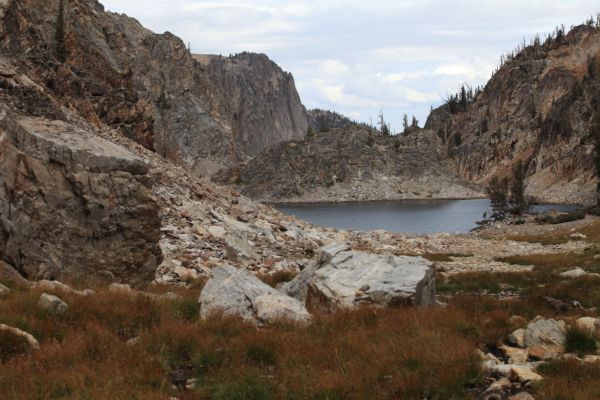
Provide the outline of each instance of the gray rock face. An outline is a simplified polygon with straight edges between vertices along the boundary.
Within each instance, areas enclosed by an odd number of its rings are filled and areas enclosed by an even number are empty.
[[[236,146],[241,149],[244,155],[255,156],[271,145],[283,141],[301,138],[306,135],[308,128],[307,113],[296,90],[293,75],[285,72],[265,55],[245,52],[231,57],[199,56],[202,65],[200,70],[206,73],[213,97],[219,101],[221,110],[226,110],[225,116],[229,121]]]
[[[346,244],[333,244],[322,249],[316,262],[292,281],[282,287],[283,291],[300,299],[306,299],[307,308],[329,312],[342,308],[349,308],[361,305],[395,306],[404,305],[426,306],[435,304],[435,280],[434,271],[430,262],[420,257],[402,257],[379,255],[349,250]]]
[[[394,137],[381,134],[359,126],[352,126],[342,129],[334,129],[326,133],[320,133],[297,140],[274,145],[250,161],[243,167],[220,172],[215,178],[224,182],[238,182],[242,193],[256,199],[267,201],[301,201],[368,200],[415,198],[464,198],[482,196],[479,191],[465,183],[459,176],[456,164],[449,158],[441,140],[433,131],[416,130],[410,134]]]
[[[155,34],[124,14],[106,12],[99,2],[88,0],[70,0],[65,6],[65,19],[68,25],[67,51],[69,67],[48,68],[54,61],[54,36],[56,17],[56,3],[45,0],[25,0],[0,5],[0,15],[6,14],[0,22],[0,36],[12,38],[0,44],[2,54],[23,60],[23,54],[34,55],[26,58],[32,64],[21,67],[34,82],[58,95],[58,102],[68,98],[68,104],[88,120],[105,122],[146,147],[176,162],[195,169],[198,173],[209,174],[227,165],[232,165],[279,141],[302,137],[307,131],[306,111],[300,100],[292,77],[264,55],[244,53],[230,57],[192,55],[182,40],[171,33]],[[46,107],[50,101],[39,101],[39,108]],[[40,70],[45,72],[37,77]]]
[[[310,316],[307,310],[299,301],[287,296],[265,284],[254,276],[227,265],[218,268],[213,271],[213,276],[206,284],[199,298],[201,318],[206,318],[215,313],[220,312],[227,316],[235,316],[259,325],[266,324],[282,319],[292,320],[301,323],[306,323],[310,321]]]
[[[68,305],[58,297],[54,295],[46,294],[48,293],[44,293],[40,296],[39,303],[40,308],[52,314],[60,315],[65,313],[68,309]]]
[[[31,279],[66,279],[110,281],[125,281],[135,285],[142,285],[151,281],[161,254],[158,246],[160,221],[158,214],[159,208],[148,186],[150,182],[146,165],[143,160],[117,145],[66,123],[38,118],[21,118],[12,115],[3,107],[0,111],[0,219],[0,255],[24,276]]]

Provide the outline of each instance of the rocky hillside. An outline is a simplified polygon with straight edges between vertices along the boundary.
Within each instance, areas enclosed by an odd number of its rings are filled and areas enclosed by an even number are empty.
[[[90,283],[127,283],[141,288],[152,282],[177,284],[208,275],[213,268],[227,263],[240,269],[264,272],[303,268],[320,245],[337,236],[312,227],[222,187],[215,186],[184,167],[178,166],[102,123],[100,128],[81,118],[77,111],[55,106],[56,101],[26,75],[4,66],[0,70],[0,79],[7,105],[0,105],[0,239],[0,266],[6,262],[27,279],[58,279]],[[26,93],[29,99],[46,99],[46,115],[27,111],[16,93]]]
[[[298,140],[281,143],[272,147],[240,169],[234,169],[219,176],[222,180],[239,183],[242,192],[254,198],[269,201],[340,201],[418,198],[461,198],[481,196],[479,192],[462,181],[457,174],[455,164],[447,157],[443,144],[434,132],[423,130],[414,131],[410,134],[396,137],[386,136],[362,127],[353,126],[345,129],[335,129],[326,133],[318,133]]]
[[[202,173],[210,173],[226,165],[242,160],[279,141],[303,136],[307,132],[306,114],[295,88],[293,78],[263,55],[243,54],[229,58],[209,58],[208,62],[199,62],[190,54],[181,40],[170,33],[156,34],[144,28],[135,20],[124,15],[105,12],[103,6],[95,0],[70,0],[64,2],[64,23],[58,24],[58,1],[34,0],[4,0],[0,9],[0,52],[4,58],[43,90],[40,98],[32,98],[30,92],[10,92],[14,106],[32,114],[61,118],[61,113],[48,110],[48,102],[54,103],[52,109],[70,108],[99,127],[102,122],[117,129],[147,148]],[[65,35],[59,38],[55,34],[59,24]]]
[[[307,112],[308,116],[308,124],[310,129],[314,132],[320,132],[323,127],[330,129],[339,128],[347,128],[353,126],[360,126],[368,128],[368,125],[353,120],[343,115],[333,111],[318,109],[312,109]]]
[[[508,174],[515,163],[521,160],[526,163],[528,172],[527,192],[541,201],[587,203],[595,202],[595,181],[592,156],[592,140],[589,134],[591,119],[600,106],[600,30],[591,24],[573,28],[567,35],[560,31],[544,43],[537,41],[509,58],[494,75],[485,88],[463,111],[458,104],[452,111],[449,103],[433,111],[425,127],[434,130],[444,137],[450,152],[455,158],[462,176],[471,182],[484,184],[493,176]]]

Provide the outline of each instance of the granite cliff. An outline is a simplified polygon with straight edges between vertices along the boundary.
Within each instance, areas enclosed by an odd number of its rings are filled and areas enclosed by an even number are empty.
[[[304,136],[307,130],[306,112],[301,103],[291,75],[283,71],[265,56],[245,53],[227,58],[192,56],[180,38],[169,33],[155,34],[128,16],[108,12],[95,0],[70,0],[64,2],[63,49],[59,51],[56,38],[58,1],[34,0],[4,0],[0,9],[0,54],[14,63],[14,67],[44,89],[42,99],[27,98],[30,93],[13,93],[29,113],[49,115],[46,104],[53,101],[57,109],[68,107],[98,126],[103,123],[117,129],[147,148],[203,174],[210,174],[222,167],[253,156],[266,147],[279,141]],[[55,111],[53,117],[61,118],[61,111]]]
[[[540,201],[582,203],[593,203],[595,199],[595,172],[593,166],[593,139],[589,133],[592,118],[600,109],[600,31],[593,23],[576,27],[567,33],[559,29],[556,35],[543,42],[537,40],[507,59],[479,94],[466,106],[446,104],[432,111],[425,128],[436,131],[444,138],[450,154],[456,161],[461,175],[470,182],[484,185],[493,175],[509,175],[513,165],[521,159],[527,166],[527,193]]]

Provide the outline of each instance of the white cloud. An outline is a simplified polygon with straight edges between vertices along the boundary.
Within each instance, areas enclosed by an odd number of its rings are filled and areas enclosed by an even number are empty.
[[[329,108],[362,119],[375,118],[381,109],[393,126],[400,126],[403,113],[414,114],[423,122],[429,111],[430,104],[438,105],[447,94],[456,91],[464,82],[475,86],[486,82],[502,54],[513,49],[525,37],[532,37],[536,32],[547,33],[561,23],[567,26],[579,23],[600,10],[597,0],[528,0],[481,0],[477,2],[470,0],[404,0],[392,2],[388,0],[294,0],[226,0],[222,1],[182,0],[101,0],[111,10],[127,13],[157,32],[170,31],[190,42],[194,52],[203,53],[230,54],[246,50],[266,53],[285,69],[293,73],[303,102],[309,107]]]

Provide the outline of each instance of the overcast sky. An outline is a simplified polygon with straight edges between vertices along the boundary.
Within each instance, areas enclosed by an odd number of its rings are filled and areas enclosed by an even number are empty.
[[[218,1],[170,0],[100,0],[108,10],[127,13],[155,32],[170,31],[190,43],[194,53],[227,54],[245,51],[265,53],[286,70],[293,73],[303,103],[309,108],[331,109],[363,121],[376,120],[381,109],[394,130],[400,130],[403,113],[414,114],[423,123],[432,105],[438,106],[449,92],[455,92],[463,82],[476,86],[488,80],[502,53],[512,50],[525,38],[530,38],[537,33],[548,33],[561,23],[568,27],[581,22],[600,11],[598,0],[480,0],[476,1],[408,0],[387,1],[381,0],[332,0],[310,1],[294,0]]]

